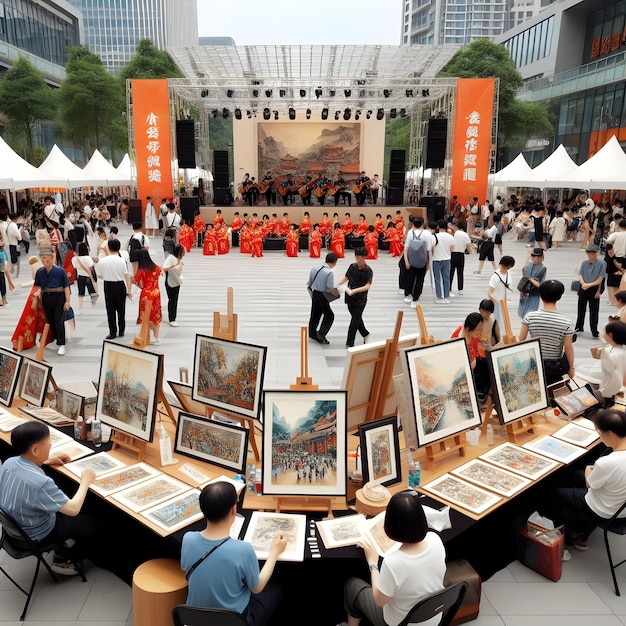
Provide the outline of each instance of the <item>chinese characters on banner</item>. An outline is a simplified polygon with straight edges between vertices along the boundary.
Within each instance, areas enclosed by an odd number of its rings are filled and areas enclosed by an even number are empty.
[[[172,181],[169,104],[168,84],[167,80],[142,80],[131,80],[133,111],[134,139],[136,154],[138,196],[142,201],[143,210],[145,210],[147,196],[151,196],[156,207],[160,204],[161,198],[173,196],[173,185]]]
[[[457,195],[460,204],[467,204],[474,197],[478,197],[480,204],[484,203],[486,199],[489,171],[493,112],[494,108],[495,79],[458,79],[457,83],[451,195]]]

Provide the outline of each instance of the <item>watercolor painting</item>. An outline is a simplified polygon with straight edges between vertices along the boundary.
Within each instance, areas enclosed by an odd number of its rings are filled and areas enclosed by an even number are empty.
[[[92,490],[105,497],[114,493],[132,486],[158,475],[162,472],[145,463],[141,462],[131,466],[115,470],[97,477],[90,486]]]
[[[52,369],[51,366],[29,359],[25,358],[22,367],[21,381],[19,395],[22,399],[38,407],[43,406]]]
[[[245,536],[244,540],[252,545],[259,560],[264,560],[268,558],[272,541],[277,533],[284,533],[287,540],[287,546],[278,559],[284,561],[304,561],[305,532],[306,528],[306,516],[301,514],[274,513],[253,511]]]
[[[387,419],[377,420],[359,425],[359,435],[362,454],[362,470],[364,483],[372,482],[388,486],[401,481],[401,465],[397,421],[396,416]]]
[[[363,533],[365,526],[365,517],[362,515],[348,515],[327,520],[317,521],[317,527],[318,531],[326,548],[331,549],[355,544],[363,539]]]
[[[102,452],[88,457],[65,465],[64,467],[69,471],[80,477],[83,471],[88,468],[92,469],[97,476],[125,466],[126,464],[116,458],[111,456],[105,452]]]
[[[479,457],[484,460],[503,468],[512,471],[532,480],[534,480],[554,469],[558,467],[558,463],[542,456],[533,453],[528,450],[507,442],[492,449]]]
[[[586,449],[577,445],[572,445],[560,439],[550,436],[545,436],[524,445],[524,447],[538,453],[546,456],[562,463],[568,464],[586,452]]]
[[[136,486],[115,493],[112,497],[123,505],[136,512],[141,511],[175,496],[179,495],[188,490],[189,486],[162,473],[161,475],[143,482]]]
[[[6,348],[0,347],[0,403],[10,407],[12,402],[19,378],[20,370],[22,363],[22,356]]]
[[[587,447],[599,439],[599,434],[595,430],[591,430],[581,425],[570,423],[552,434],[555,437],[569,443],[586,448]]]
[[[187,526],[204,517],[199,506],[199,498],[200,492],[197,490],[192,490],[156,506],[144,511],[141,515],[169,534]]]
[[[449,474],[444,474],[443,476],[422,486],[424,490],[451,503],[478,515],[484,512],[501,501],[502,498],[472,485]]]
[[[531,481],[518,475],[496,467],[479,459],[475,459],[451,471],[451,473],[467,481],[506,497],[511,497],[521,490],[530,485]]]

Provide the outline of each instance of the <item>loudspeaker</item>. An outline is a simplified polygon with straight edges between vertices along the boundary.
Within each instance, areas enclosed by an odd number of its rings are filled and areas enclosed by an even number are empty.
[[[390,163],[389,186],[396,188],[404,188],[405,178],[405,150],[391,150],[390,157]]]
[[[419,201],[419,205],[427,208],[427,222],[437,222],[444,219],[447,204],[446,202],[446,198],[442,196],[422,196]]]
[[[138,198],[133,198],[129,200],[128,223],[132,225],[134,223],[143,223],[143,219],[142,200]]]
[[[189,225],[193,224],[195,216],[195,211],[200,208],[200,199],[197,197],[180,197],[180,205],[181,215]]]
[[[230,187],[229,164],[229,155],[228,151],[222,150],[214,150],[214,169],[213,173],[214,181],[213,183],[215,191],[218,188],[223,189],[227,189]]]
[[[446,148],[447,142],[447,132],[448,120],[445,118],[429,118],[428,127],[425,164],[425,168],[443,168],[445,163]]]
[[[229,188],[220,188],[214,187],[214,202],[215,206],[231,206],[233,201],[231,193]]]
[[[196,168],[195,149],[195,143],[194,120],[176,120],[176,144],[178,164],[179,168]]]
[[[393,187],[389,186],[387,190],[386,203],[387,206],[399,206],[403,204],[404,189],[399,187]]]

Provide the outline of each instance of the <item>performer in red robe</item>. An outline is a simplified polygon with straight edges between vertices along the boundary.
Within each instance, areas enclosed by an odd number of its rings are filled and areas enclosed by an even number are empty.
[[[203,252],[204,255],[216,255],[217,249],[213,226],[212,224],[207,224],[205,233],[204,237]]]
[[[341,226],[344,236],[345,237],[349,236],[354,230],[354,225],[351,219],[350,213],[346,213],[345,218]],[[333,235],[334,237],[334,232]]]
[[[279,222],[276,213],[273,213],[269,220],[268,236],[277,237],[280,233]]]
[[[224,223],[224,219],[222,215],[221,209],[217,209],[216,216],[214,219],[214,228],[216,228]]]
[[[263,238],[261,229],[262,228],[258,227],[252,231],[251,248],[251,256],[254,257],[259,257],[259,258],[263,256]]]
[[[251,254],[252,250],[251,242],[252,240],[252,234],[249,228],[245,222],[242,228],[239,233],[240,241],[240,253],[247,254]]]
[[[216,229],[215,234],[218,255],[227,254],[229,251],[229,245],[228,230],[223,224],[218,228]]]
[[[196,213],[194,217],[193,229],[195,234],[195,241],[194,246],[199,247],[203,244],[203,237],[206,226],[204,221],[198,209],[196,209]]]
[[[299,237],[298,232],[295,224],[291,224],[289,233],[287,234],[286,241],[286,252],[288,257],[298,257],[298,249]]]
[[[312,226],[311,224],[310,215],[308,211],[305,211],[301,222],[299,226],[298,231],[301,235],[310,235]]]
[[[375,230],[378,235],[384,234],[383,233],[385,229],[384,222],[382,221],[382,217],[380,213],[377,213],[375,218],[374,227]]]
[[[364,237],[367,232],[368,232],[369,228],[366,220],[364,214],[360,214],[358,222],[354,229],[354,237]]]
[[[288,234],[290,226],[290,220],[288,215],[289,214],[285,212],[283,215],[283,219],[280,221],[279,226],[279,232],[280,236],[285,236]]]
[[[178,233],[178,243],[184,247],[187,253],[190,252],[192,246],[195,238],[193,229],[188,225],[184,219],[181,219],[181,227]]]
[[[233,220],[230,227],[232,233],[235,233],[240,231],[243,225],[243,222],[239,215],[239,212],[235,212]]]
[[[321,254],[322,236],[319,224],[315,224],[314,228],[309,237],[309,244],[310,258],[320,258]]]
[[[367,260],[378,260],[378,236],[373,225],[370,225],[367,232],[364,237],[364,244],[367,251]]]
[[[393,223],[394,222],[390,222],[385,232],[385,241],[389,242],[390,246],[389,251],[392,257],[397,257],[403,255],[403,250],[402,239],[399,232]]]
[[[319,231],[322,237],[326,237],[331,229],[331,223],[328,216],[328,212],[324,212],[322,217],[319,223]]]
[[[331,251],[335,253],[338,258],[345,258],[345,237],[342,230],[341,225],[337,224],[333,230],[330,246]]]

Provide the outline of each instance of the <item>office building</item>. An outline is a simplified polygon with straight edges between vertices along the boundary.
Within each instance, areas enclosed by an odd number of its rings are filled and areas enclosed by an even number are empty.
[[[85,45],[102,59],[104,66],[113,73],[119,72],[130,60],[134,54],[139,40],[143,38],[149,38],[157,48],[164,50],[167,46],[196,45],[198,40],[197,0],[69,0],[71,4],[82,11],[85,35]]]

